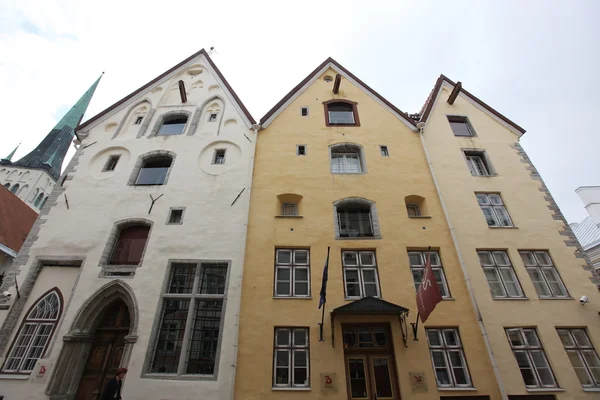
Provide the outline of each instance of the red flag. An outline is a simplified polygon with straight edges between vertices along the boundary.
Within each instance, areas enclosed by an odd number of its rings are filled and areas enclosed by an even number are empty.
[[[431,266],[429,250],[428,250],[424,275],[420,286],[416,296],[417,306],[420,317],[422,323],[425,323],[431,313],[435,308],[437,304],[442,301],[442,296],[437,282]]]

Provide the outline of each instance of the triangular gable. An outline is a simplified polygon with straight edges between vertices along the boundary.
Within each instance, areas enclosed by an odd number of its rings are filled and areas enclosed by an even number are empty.
[[[333,314],[347,314],[351,315],[374,314],[395,314],[408,312],[409,310],[404,307],[397,305],[375,297],[368,296],[344,305],[337,308],[332,311]]]
[[[122,105],[133,99],[137,96],[163,80],[167,79],[176,73],[199,56],[204,56],[210,66],[216,75],[217,79],[226,93],[234,104],[238,106],[241,115],[245,117],[245,122],[249,128],[256,123],[256,122],[228,82],[214,63],[206,51],[203,49],[195,53],[178,64],[163,73],[125,97],[115,103],[77,127],[76,132],[80,131],[84,129],[117,109]]]
[[[352,83],[363,90],[384,107],[394,114],[411,129],[416,129],[416,122],[386,99],[354,75],[331,57],[330,57],[322,63],[284,97],[270,110],[261,118],[260,123],[264,129],[277,117],[282,110],[286,108],[299,96],[320,76],[328,69],[331,68],[335,70]]]
[[[480,109],[501,123],[514,132],[519,136],[523,135],[527,131],[503,115],[463,88],[461,88],[459,95],[466,99]],[[420,121],[425,122],[426,123],[437,100],[441,92],[441,89],[445,86],[452,90],[456,87],[456,83],[451,80],[442,74],[441,74],[436,83],[433,89],[422,108]]]

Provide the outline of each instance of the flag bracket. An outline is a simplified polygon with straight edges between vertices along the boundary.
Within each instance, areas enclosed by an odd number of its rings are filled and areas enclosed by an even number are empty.
[[[411,323],[413,335],[413,341],[418,341],[417,332],[418,334],[418,326],[420,315],[418,312],[417,315],[416,321],[415,323]]]

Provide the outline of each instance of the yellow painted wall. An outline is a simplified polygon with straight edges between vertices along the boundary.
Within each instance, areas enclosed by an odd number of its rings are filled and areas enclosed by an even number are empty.
[[[597,350],[600,349],[600,319],[597,314],[600,303],[600,295],[590,280],[591,274],[582,268],[584,261],[574,256],[575,247],[567,247],[564,241],[569,238],[558,233],[564,229],[564,222],[553,218],[540,187],[542,182],[533,179],[517,152],[511,145],[518,142],[518,136],[461,94],[451,106],[446,101],[452,89],[445,87],[438,99],[424,131],[424,137],[438,183],[446,203],[493,349],[495,353],[508,394],[523,394],[527,392],[504,331],[504,327],[536,327],[558,382],[565,392],[556,392],[559,399],[591,399],[594,394],[584,393],[574,372],[556,332],[556,327],[587,327],[589,335]],[[515,271],[528,300],[493,300],[475,249],[498,249],[507,250]],[[539,300],[518,251],[531,249],[548,250],[573,300]],[[478,205],[474,192],[500,192],[516,228],[489,228]],[[498,176],[492,177],[473,177],[469,171],[460,148],[485,149]],[[455,137],[445,115],[467,115],[478,136],[471,138]],[[587,295],[591,303],[581,307],[578,300],[583,295]]]
[[[347,395],[340,318],[335,323],[335,348],[332,348],[329,311],[345,304],[341,262],[341,249],[375,249],[383,299],[410,309],[409,322],[414,322],[416,315],[415,291],[408,261],[407,248],[439,248],[453,300],[440,303],[427,322],[426,327],[459,327],[472,379],[477,391],[437,391],[423,326],[419,327],[420,342],[408,341],[408,349],[403,346],[397,317],[373,317],[353,318],[353,323],[368,320],[391,323],[401,394],[404,399],[439,399],[439,395],[486,394],[497,400],[499,396],[487,355],[474,315],[454,249],[418,135],[366,93],[344,78],[338,95],[332,94],[332,85],[319,78],[296,99],[258,136],[243,282],[235,398],[244,400],[285,398],[294,399],[346,399]],[[283,326],[310,327],[310,391],[272,391],[273,347],[274,328]],[[311,265],[311,299],[273,299],[273,291],[275,247],[310,247]],[[362,197],[376,202],[383,238],[372,240],[336,240],[334,236],[333,202],[351,196]],[[364,149],[367,173],[356,175],[331,174],[328,147],[341,142],[360,144]],[[322,102],[334,98],[357,101],[361,127],[326,127]],[[317,308],[327,245],[331,247],[324,343],[318,341],[321,312]],[[303,196],[300,207],[302,218],[275,218],[279,213],[277,195],[293,193]],[[425,198],[432,219],[411,219],[407,217],[404,196],[419,195]],[[429,389],[427,393],[411,394],[408,372],[425,372]],[[337,393],[322,393],[320,372],[336,372],[338,379]],[[307,144],[307,156],[296,156],[296,144]],[[388,145],[390,157],[380,156],[379,145]],[[309,117],[301,117],[300,108],[308,106]],[[330,69],[326,74],[335,76],[336,72]]]

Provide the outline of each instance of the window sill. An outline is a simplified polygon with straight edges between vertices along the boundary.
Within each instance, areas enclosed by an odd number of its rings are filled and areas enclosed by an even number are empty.
[[[583,388],[583,391],[586,392],[600,392],[600,388]]]
[[[271,298],[276,299],[284,299],[291,300],[289,299],[296,300],[312,300],[312,296],[307,297],[295,296],[274,296]]]
[[[364,172],[331,172],[332,175],[359,175],[366,174],[366,172],[362,171]]]
[[[410,219],[430,219],[433,217],[431,216],[409,216]]]
[[[309,387],[272,387],[271,391],[310,391],[313,390]]]
[[[574,298],[570,297],[537,297],[541,300],[575,300]]]
[[[336,237],[336,240],[376,240],[381,239],[381,236],[374,236],[370,237]]]
[[[285,215],[284,215],[276,215],[275,218],[283,218],[300,219],[304,217],[300,215],[289,216]]]
[[[526,301],[531,300],[527,297],[513,297],[509,298],[497,297],[493,297],[492,296],[493,300],[506,301]]]
[[[477,391],[477,389],[473,387],[438,387],[437,390],[440,391]]]
[[[29,379],[30,375],[31,374],[20,374],[16,373],[12,374],[4,373],[0,373],[0,380],[25,380]]]
[[[491,229],[518,229],[518,227],[514,226],[505,227],[493,226],[487,226]]]
[[[497,175],[499,174],[483,175],[476,175],[472,174],[473,177],[484,178],[491,178],[499,176]]]
[[[538,392],[565,392],[565,389],[559,388],[526,388],[526,391],[529,392],[535,393]]]
[[[216,375],[184,375],[168,374],[146,373],[141,376],[142,379],[170,380],[191,381],[210,380],[214,380],[218,379]]]
[[[442,301],[456,301],[456,299],[451,297],[446,297],[444,298],[443,296]]]

